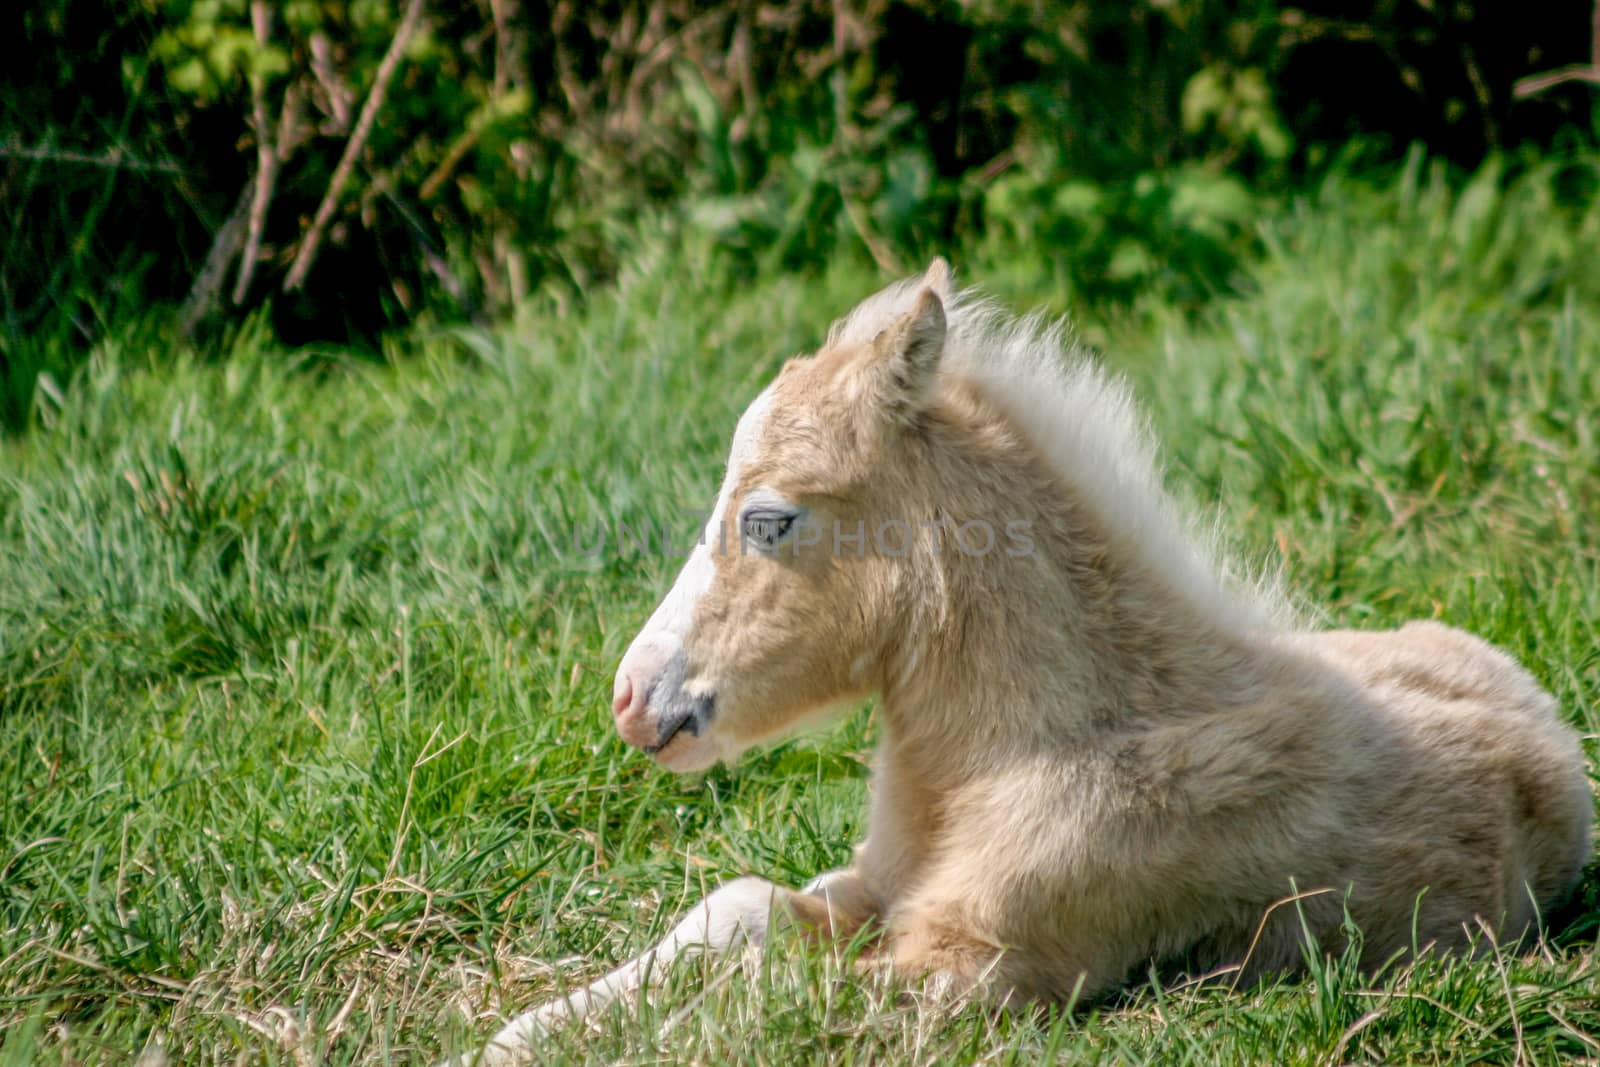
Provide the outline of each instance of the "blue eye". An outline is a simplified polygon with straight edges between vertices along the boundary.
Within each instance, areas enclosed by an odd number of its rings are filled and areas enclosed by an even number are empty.
[[[796,513],[764,509],[752,509],[741,516],[741,533],[746,540],[757,547],[766,548],[774,547],[792,532],[797,517]]]

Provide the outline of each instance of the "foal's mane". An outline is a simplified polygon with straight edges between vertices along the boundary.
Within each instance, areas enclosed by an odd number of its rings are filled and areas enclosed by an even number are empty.
[[[1069,325],[1037,311],[1018,318],[977,289],[952,289],[942,293],[948,330],[940,374],[972,383],[1000,413],[1011,420],[1103,525],[1124,557],[1215,625],[1232,630],[1294,625],[1294,612],[1274,581],[1252,573],[1224,550],[1218,526],[1202,527],[1164,489],[1156,442],[1127,382],[1103,369],[1071,339]],[[926,280],[919,277],[897,282],[864,301],[829,330],[828,344],[866,344],[911,309]]]

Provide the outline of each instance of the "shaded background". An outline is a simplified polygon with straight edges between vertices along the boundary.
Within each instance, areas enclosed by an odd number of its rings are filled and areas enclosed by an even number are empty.
[[[1033,258],[1079,301],[1125,301],[1152,290],[1168,301],[1201,301],[1233,284],[1233,265],[1251,252],[1253,203],[1304,186],[1333,169],[1380,173],[1414,147],[1464,172],[1496,160],[1508,168],[1593,145],[1600,127],[1600,29],[1592,0],[1309,2],[936,2],[932,0],[535,3],[528,0],[252,3],[247,0],[42,0],[3,15],[13,51],[0,106],[0,346],[6,361],[0,421],[20,427],[43,390],[60,389],[89,346],[126,328],[199,338],[261,312],[283,342],[364,345],[409,322],[493,319],[531,296],[572,301],[614,275],[638,243],[694,232],[737,268],[803,270],[842,255],[870,257],[887,270],[909,269],[932,252],[979,246]],[[1580,180],[1565,196],[1594,195]]]

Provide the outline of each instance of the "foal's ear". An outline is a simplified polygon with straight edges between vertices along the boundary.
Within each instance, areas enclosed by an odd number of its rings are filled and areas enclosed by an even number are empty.
[[[925,287],[919,293],[911,310],[886,329],[874,342],[879,381],[879,397],[884,407],[897,421],[909,423],[923,407],[936,384],[938,364],[944,348],[946,333],[946,320],[943,302],[933,287]]]

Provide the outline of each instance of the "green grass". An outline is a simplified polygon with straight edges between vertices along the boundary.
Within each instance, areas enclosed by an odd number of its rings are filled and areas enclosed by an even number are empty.
[[[512,329],[415,337],[380,365],[327,353],[282,353],[247,329],[215,360],[109,345],[34,429],[0,449],[0,1064],[122,1062],[158,1044],[175,1063],[370,1063],[428,1059],[487,1035],[495,1019],[643,949],[712,883],[745,872],[792,884],[845,861],[862,831],[871,722],[866,714],[696,778],[670,778],[612,737],[607,709],[612,668],[676,569],[662,553],[578,551],[596,526],[669,517],[687,544],[690,509],[709,503],[736,414],[785,357],[815,346],[830,319],[881,279],[848,264],[821,277],[729,280],[691,243],[645,260],[579,312],[534,308]],[[1265,220],[1246,295],[1190,315],[1147,304],[1083,328],[1136,381],[1167,444],[1175,490],[1219,514],[1250,558],[1282,561],[1290,584],[1329,622],[1377,627],[1415,616],[1440,616],[1512,649],[1556,694],[1595,762],[1600,692],[1600,212],[1559,209],[1552,190],[1595,175],[1581,167],[1449,190],[1415,169],[1377,191],[1343,178]],[[1530,951],[1360,975],[1345,959],[1252,992],[1143,986],[1090,1013],[935,1011],[796,944],[763,962],[685,968],[656,1002],[553,1037],[549,1060],[655,1063],[1150,1062],[1168,1063],[1563,1062],[1600,1057],[1600,875],[1593,869],[1550,943]],[[965,270],[1018,305],[1061,305],[1019,251]]]

